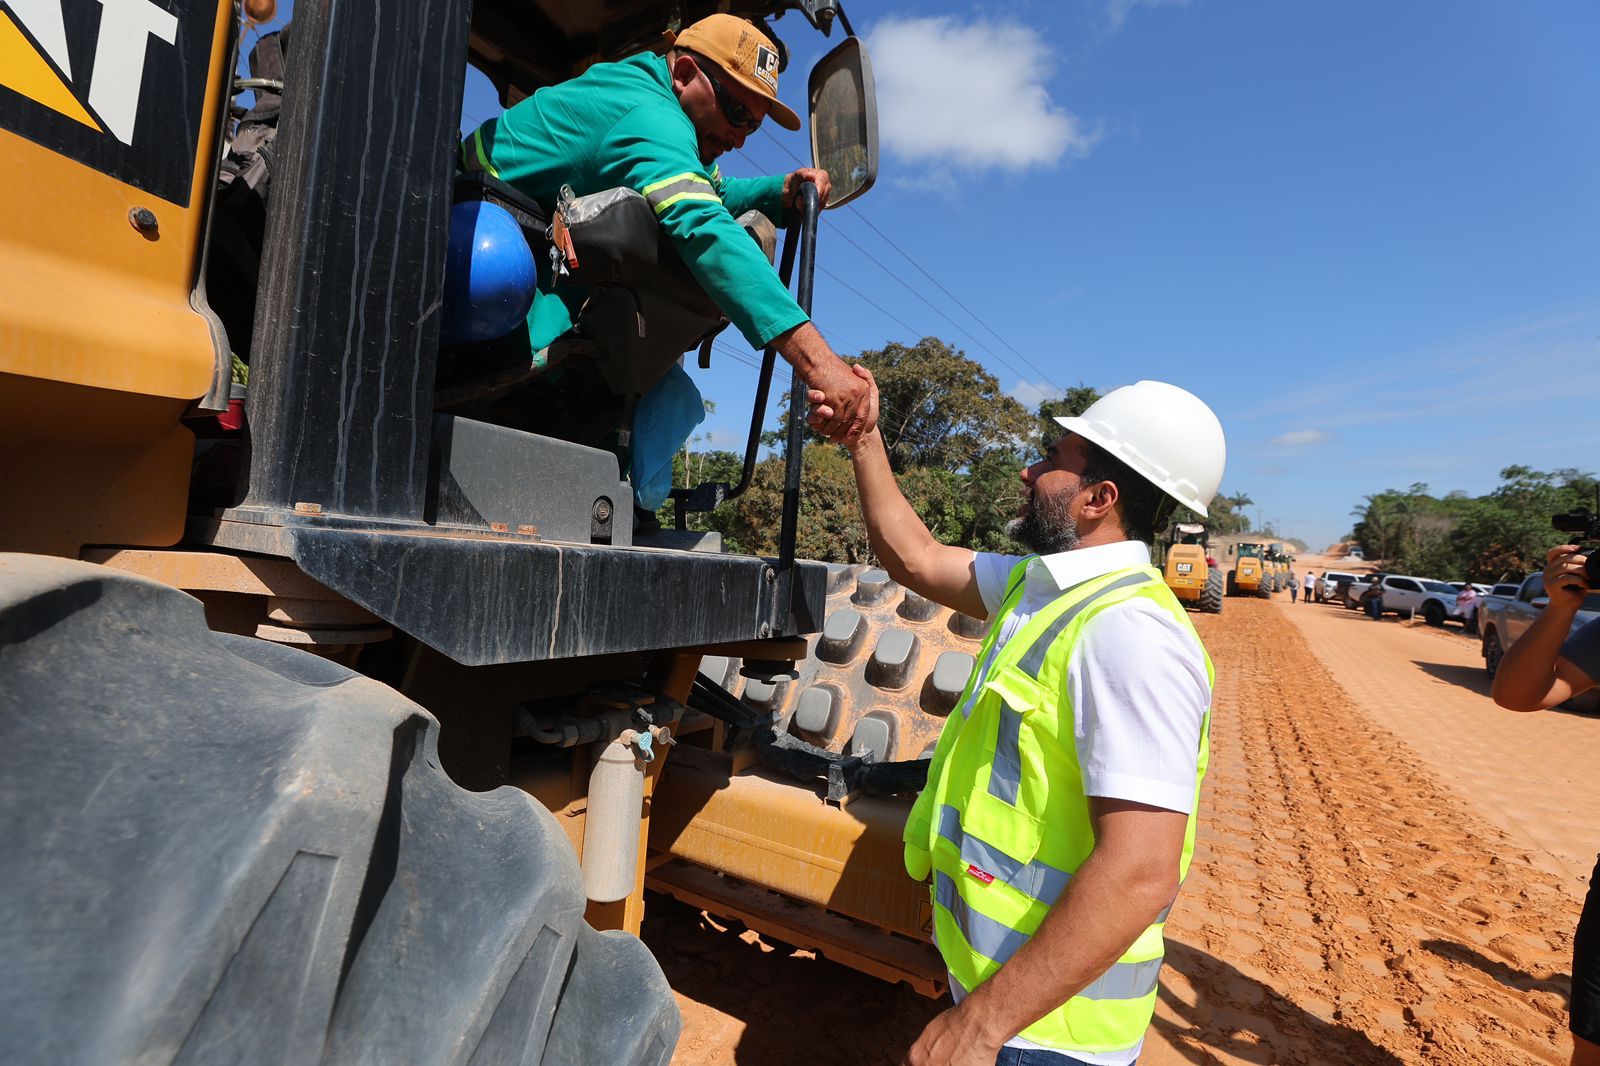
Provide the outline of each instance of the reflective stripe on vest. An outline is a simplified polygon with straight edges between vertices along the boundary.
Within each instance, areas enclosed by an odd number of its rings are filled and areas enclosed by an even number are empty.
[[[953,806],[941,805],[937,833],[956,847],[963,862],[976,867],[1033,899],[1048,905],[1054,904],[1072,876],[1067,872],[1037,860],[1027,863],[1021,863],[1007,855],[998,848],[963,830],[958,812]]]
[[[941,871],[935,871],[934,899],[954,917],[971,949],[999,964],[1004,964],[1030,939],[1029,935],[1017,931],[969,906],[959,893],[952,878]],[[1073,997],[1093,1000],[1123,1000],[1143,998],[1156,990],[1163,959],[1159,957],[1137,962],[1117,962]]]
[[[1022,713],[1002,703],[995,751],[989,784],[990,794],[1006,803],[1016,805],[1022,776],[1019,747]],[[1047,653],[1056,640],[1082,611],[1107,595],[1120,589],[1144,584],[1154,580],[1148,573],[1133,573],[1118,579],[1102,587],[1061,613],[1021,656],[1016,667],[1037,681]]]

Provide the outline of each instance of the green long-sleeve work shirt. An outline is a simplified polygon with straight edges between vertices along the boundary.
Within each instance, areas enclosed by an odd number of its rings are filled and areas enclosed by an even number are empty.
[[[505,181],[541,203],[553,204],[562,185],[570,185],[578,196],[623,186],[643,194],[692,274],[755,349],[808,319],[753,241],[734,220],[737,215],[754,208],[777,222],[781,213],[782,177],[723,178],[718,168],[699,162],[696,131],[672,90],[666,59],[647,52],[619,62],[597,64],[578,78],[543,89],[484,124],[462,143],[463,163]],[[571,327],[583,294],[568,285],[557,290],[546,276],[527,318],[532,350],[537,351]]]

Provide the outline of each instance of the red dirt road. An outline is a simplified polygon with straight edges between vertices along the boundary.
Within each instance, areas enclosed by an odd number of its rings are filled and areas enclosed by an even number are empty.
[[[1157,1014],[1141,1063],[1558,1063],[1570,1053],[1565,1017],[1571,938],[1598,832],[1587,831],[1600,797],[1600,774],[1585,772],[1590,746],[1600,740],[1600,719],[1560,713],[1520,716],[1494,708],[1484,694],[1474,642],[1456,634],[1370,621],[1338,607],[1291,605],[1283,594],[1271,601],[1231,599],[1221,616],[1195,617],[1218,669],[1211,764],[1194,867],[1168,925],[1169,949]],[[773,951],[750,932],[720,931],[696,911],[654,899],[644,934],[677,991],[685,1026],[675,1064],[892,1063],[939,1005],[808,954]]]

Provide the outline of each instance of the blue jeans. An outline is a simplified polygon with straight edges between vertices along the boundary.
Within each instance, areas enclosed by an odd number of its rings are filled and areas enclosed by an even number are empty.
[[[1074,1057],[1062,1052],[1004,1047],[996,1060],[996,1066],[1074,1066],[1084,1066],[1083,1060]]]
[[[1368,601],[1367,608],[1367,612],[1372,620],[1381,620],[1383,609],[1382,598],[1377,598]]]

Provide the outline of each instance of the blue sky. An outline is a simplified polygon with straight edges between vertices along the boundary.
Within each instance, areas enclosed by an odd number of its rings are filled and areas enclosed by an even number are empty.
[[[877,188],[825,219],[814,318],[843,354],[936,333],[983,363],[1026,402],[1079,382],[1105,389],[1145,377],[1174,381],[1203,397],[1221,417],[1231,449],[1223,490],[1251,494],[1259,517],[1319,548],[1349,529],[1351,508],[1367,493],[1423,481],[1437,491],[1487,492],[1505,465],[1600,468],[1600,70],[1600,6],[1591,2],[1362,4],[1223,0],[1076,0],[995,5],[853,3],[846,9],[868,42],[877,76],[883,151]],[[715,410],[704,427],[715,446],[742,447],[756,372],[740,360],[755,358],[730,330],[709,371],[691,370]],[[728,174],[788,171],[809,150],[805,134],[764,129],[722,163]],[[806,71],[830,43],[792,14],[776,23],[794,55],[781,83],[782,97],[803,115]],[[468,79],[467,124],[498,109],[481,76]],[[969,316],[902,255],[902,251],[976,313]]]

